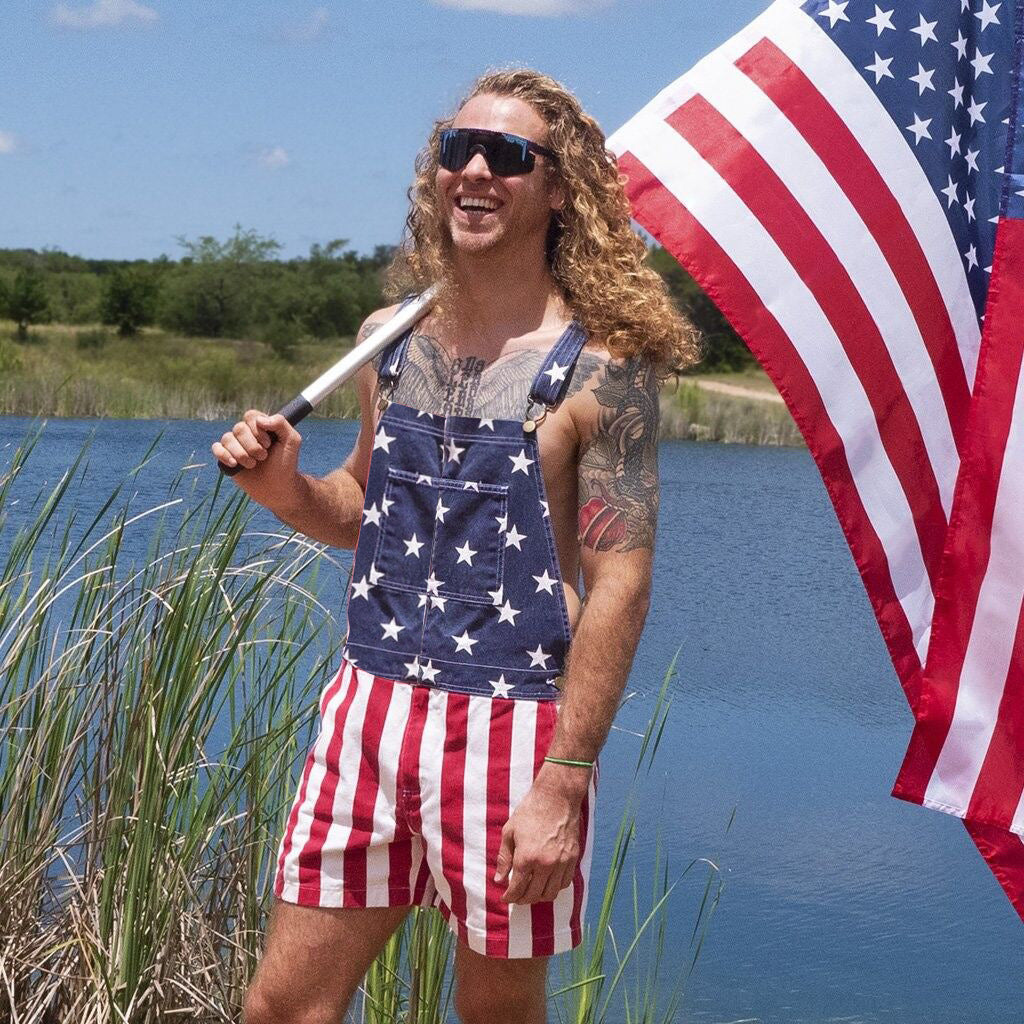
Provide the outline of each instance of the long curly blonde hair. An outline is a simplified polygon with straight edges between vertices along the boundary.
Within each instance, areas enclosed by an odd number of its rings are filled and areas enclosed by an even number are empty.
[[[451,116],[435,121],[429,140],[415,160],[415,179],[408,192],[410,207],[402,240],[388,274],[386,292],[392,299],[448,280],[450,233],[436,199],[435,181],[440,133],[451,125],[459,109],[474,96],[485,94],[518,98],[532,105],[548,126],[547,146],[557,154],[557,162],[543,161],[547,171],[566,192],[565,206],[553,214],[547,237],[547,259],[552,276],[565,295],[574,314],[591,336],[600,339],[613,356],[646,356],[662,377],[682,371],[700,359],[700,336],[695,326],[674,307],[661,277],[645,264],[646,246],[630,225],[630,208],[614,154],[606,149],[603,130],[561,83],[532,69],[491,70],[478,77]]]

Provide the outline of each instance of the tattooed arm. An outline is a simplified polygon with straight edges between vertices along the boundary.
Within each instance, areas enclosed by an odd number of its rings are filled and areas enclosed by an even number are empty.
[[[591,761],[597,757],[617,711],[649,607],[653,549],[659,501],[657,461],[658,386],[651,364],[642,359],[608,360],[600,372],[589,429],[582,440],[578,465],[578,523],[586,598],[568,657],[558,724],[548,754],[561,759]],[[580,853],[578,837],[580,809],[590,781],[590,769],[545,762],[531,789],[507,824],[499,883],[508,877],[507,867],[514,867],[513,880],[504,897],[511,903],[551,899],[570,882]]]

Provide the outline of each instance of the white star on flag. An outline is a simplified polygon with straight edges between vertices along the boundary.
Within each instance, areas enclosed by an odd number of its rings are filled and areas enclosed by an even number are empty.
[[[958,60],[966,60],[967,52],[967,46],[968,40],[964,37],[962,31],[958,30],[957,39],[950,43],[957,52]]]
[[[494,429],[494,418],[481,418],[479,421],[479,427],[481,428],[486,427],[493,431]]]
[[[977,158],[980,152],[981,151],[968,149],[967,153],[965,155],[965,159],[969,170],[973,170],[974,172],[978,172]]]
[[[520,542],[525,539],[527,535],[519,533],[514,523],[510,530],[507,531],[506,536],[505,547],[511,546],[515,546],[517,550],[522,551]]]
[[[515,626],[515,617],[522,612],[512,608],[510,602],[506,600],[504,604],[499,610],[499,616],[498,623],[506,621]]]
[[[556,362],[553,362],[552,366],[549,370],[545,371],[545,375],[548,375],[551,379],[552,384],[565,380],[565,376],[569,365],[561,366]]]
[[[503,600],[503,585],[496,590],[488,592],[492,599],[492,603],[495,605],[500,605]]]
[[[447,598],[443,598],[435,595],[430,595],[431,608],[439,608],[444,614],[446,611],[446,604]]]
[[[479,493],[479,483],[475,481],[466,481],[463,486],[463,490],[472,490]]]
[[[406,674],[415,678],[419,678],[419,673],[420,667],[418,661],[418,657],[417,655],[411,663],[404,663]]]
[[[472,566],[472,557],[479,552],[471,548],[467,539],[462,547],[456,547],[455,549],[459,554],[456,565],[464,561],[467,565]]]
[[[974,205],[977,200],[973,197],[969,197],[965,199],[964,206],[969,223],[975,220],[976,218],[974,211]]]
[[[830,19],[830,28],[834,28],[838,21],[842,21],[849,22],[849,18],[844,12],[850,0],[844,0],[838,3],[834,0],[829,0],[829,4],[827,9],[818,13],[820,17],[826,18]]]
[[[954,100],[954,109],[957,109],[963,105],[963,95],[965,86],[958,81],[955,77],[954,82],[954,87],[948,91],[948,94],[952,96]]]
[[[398,633],[406,627],[398,625],[393,615],[389,623],[380,623],[383,630],[383,634],[382,639],[389,639],[398,640]]]
[[[905,129],[911,132],[915,135],[915,145],[919,144],[922,138],[932,139],[929,128],[932,118],[921,120],[915,111],[914,118],[914,123]]]
[[[429,485],[433,483],[433,479],[430,475],[421,473],[417,477],[417,483],[423,483]]]
[[[394,503],[394,499],[389,499],[385,497],[382,497],[381,504],[381,511],[382,515],[388,515],[390,506]]]
[[[453,438],[445,446],[447,453],[447,461],[455,461],[457,464],[461,462],[460,458],[460,454],[466,450],[465,447],[457,446]]]
[[[394,436],[388,436],[382,426],[375,437],[375,440],[372,451],[382,447],[389,455],[390,453],[389,444],[396,439]]]
[[[987,105],[987,101],[979,103],[973,98],[967,110],[971,120],[971,126],[978,122],[987,123],[982,114],[983,109]]]
[[[353,598],[362,598],[368,601],[368,592],[371,586],[367,579],[365,573],[361,581],[353,581],[352,589],[353,591]]]
[[[439,496],[437,504],[435,518],[439,521],[444,522],[444,516],[451,508],[444,506],[441,498]]]
[[[513,464],[512,472],[520,471],[528,475],[528,468],[534,461],[526,456],[525,449],[521,449],[520,453],[515,456],[509,455],[508,457],[512,460]]]
[[[433,683],[440,670],[433,667],[432,660],[428,660],[427,665],[420,665],[420,670],[421,678],[431,683]]]
[[[369,571],[369,580],[371,585],[376,585],[380,579],[384,578],[385,574],[377,570],[372,562]]]
[[[976,246],[972,244],[964,254],[970,270],[978,267],[978,263]]]
[[[872,72],[875,76],[875,85],[879,84],[884,77],[895,78],[890,69],[890,66],[894,58],[891,57],[883,60],[875,51],[874,56],[874,63],[866,66],[865,70]]]
[[[934,30],[938,22],[927,22],[923,14],[919,14],[920,20],[919,25],[915,28],[910,29],[910,31],[919,35],[921,39],[921,45],[922,47],[930,40],[938,42]]]
[[[437,594],[439,593],[439,587],[444,584],[445,581],[438,580],[433,572],[432,572],[425,582],[426,589],[428,593]]]
[[[527,651],[531,659],[531,667],[537,667],[546,668],[546,662],[552,655],[543,652],[541,645],[539,643],[536,651]]]
[[[949,139],[945,140],[946,144],[950,147],[950,159],[955,154],[960,154],[960,147],[961,135],[956,133],[955,129],[951,129],[951,134]]]
[[[884,30],[889,29],[896,31],[891,19],[895,10],[883,11],[876,3],[874,16],[865,20],[869,24],[873,24],[876,28],[878,36],[881,36]]]
[[[420,549],[423,547],[425,542],[418,541],[415,531],[411,537],[402,541],[406,546],[406,556],[413,556],[418,558]]]
[[[379,527],[380,525],[380,512],[376,506],[376,501],[368,508],[363,510],[364,520],[363,519],[364,524],[371,523]]]
[[[556,578],[551,577],[548,573],[546,568],[541,576],[534,575],[532,578],[538,583],[535,593],[539,593],[542,590],[550,594],[554,595],[553,586],[558,582]]]
[[[958,185],[953,180],[950,174],[948,177],[948,183],[946,188],[940,190],[941,194],[947,195],[947,209],[951,207],[954,203],[958,201]]]
[[[508,684],[505,680],[503,672],[497,680],[488,680],[489,683],[494,689],[493,697],[507,698],[513,688],[513,684]]]
[[[452,635],[452,639],[456,640],[456,651],[464,651],[472,656],[472,646],[479,641],[470,637],[466,629],[461,636]]]
[[[918,85],[919,91],[919,96],[929,89],[935,91],[932,79],[935,73],[935,69],[926,70],[919,61],[918,66],[918,74],[913,76],[909,76],[909,80],[914,82]]]
[[[494,517],[498,524],[499,532],[503,532],[507,530],[507,521],[508,517],[507,512],[506,514]]]

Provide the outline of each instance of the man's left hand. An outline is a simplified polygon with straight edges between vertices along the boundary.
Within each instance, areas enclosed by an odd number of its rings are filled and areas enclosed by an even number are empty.
[[[583,793],[575,794],[578,787],[560,785],[546,776],[543,769],[529,791],[517,807],[504,827],[497,862],[496,883],[508,885],[501,899],[506,903],[527,904],[554,900],[560,891],[571,883],[580,854],[579,837],[580,815]]]

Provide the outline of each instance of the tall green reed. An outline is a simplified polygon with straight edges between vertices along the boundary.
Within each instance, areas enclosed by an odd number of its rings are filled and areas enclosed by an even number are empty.
[[[201,488],[210,478],[209,463],[182,467],[157,505],[136,511],[131,489],[156,453],[157,442],[91,513],[80,497],[94,456],[87,444],[50,489],[30,493],[26,469],[43,434],[40,427],[10,452],[0,475],[0,893],[0,1020],[16,1024],[154,1024],[165,1021],[237,1022],[244,991],[260,955],[278,838],[294,791],[294,768],[312,740],[318,695],[340,656],[339,624],[317,596],[323,573],[341,571],[329,551],[289,532],[258,531],[243,495]],[[669,913],[679,913],[675,881],[659,846],[651,866],[637,863],[635,812],[626,806],[601,902],[581,949],[561,958],[550,1004],[557,1019],[578,1022],[672,1020],[683,978],[665,943]],[[354,1014],[368,1024],[437,1024],[450,1018],[452,937],[439,915],[414,910],[368,973]],[[639,748],[635,776],[650,770],[666,722],[672,662]],[[694,936],[702,936],[721,890],[717,872],[709,861],[704,896],[695,916]],[[628,935],[612,926],[612,908],[625,898],[632,904]],[[673,974],[667,996],[659,971]]]

